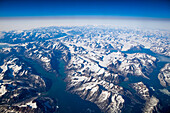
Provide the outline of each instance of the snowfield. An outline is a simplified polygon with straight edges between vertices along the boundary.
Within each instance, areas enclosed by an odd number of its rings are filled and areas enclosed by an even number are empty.
[[[123,27],[100,25],[85,25],[80,26],[60,26],[43,27],[35,29],[16,31],[8,31],[0,32],[0,41],[2,48],[0,51],[3,54],[8,54],[12,53],[17,54],[38,62],[47,71],[59,74],[55,68],[59,68],[55,64],[62,60],[65,64],[65,70],[67,75],[65,81],[67,84],[66,90],[72,93],[79,95],[81,98],[96,104],[100,108],[102,112],[115,113],[121,113],[127,106],[130,107],[137,105],[144,106],[140,110],[144,112],[152,112],[156,110],[160,100],[152,94],[150,94],[150,88],[152,88],[154,93],[158,90],[153,87],[148,88],[148,85],[141,81],[131,81],[134,83],[128,83],[132,78],[150,81],[154,75],[150,74],[157,68],[157,63],[161,60],[155,55],[161,55],[162,59],[165,56],[168,62],[170,55],[170,31],[166,29],[152,29]],[[4,81],[0,84],[0,97],[10,92],[6,86],[12,83],[13,78],[19,79],[24,78],[34,80],[25,89],[33,88],[37,89],[39,87],[43,88],[46,87],[44,80],[39,76],[31,73],[31,67],[27,67],[22,63],[18,57],[9,56],[9,59],[3,58],[2,63],[0,63],[0,80]],[[169,86],[170,82],[169,65],[169,61],[160,71],[158,78],[160,80],[160,84],[165,87]],[[38,105],[31,100],[30,101],[20,105],[20,107],[24,107],[29,106],[36,109]],[[15,93],[9,98],[18,97],[21,93]],[[160,90],[160,91],[169,95],[169,91],[165,90]],[[11,80],[4,80],[9,77]],[[22,87],[17,90],[23,89]]]

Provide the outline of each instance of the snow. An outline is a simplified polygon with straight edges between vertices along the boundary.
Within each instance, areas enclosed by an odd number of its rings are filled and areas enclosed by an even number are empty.
[[[90,90],[91,94],[94,94],[97,90],[98,92],[99,87],[97,86],[95,87],[94,87]]]
[[[100,103],[104,101],[110,97],[111,93],[107,91],[103,91],[103,89],[101,93],[99,96],[99,101]]]
[[[50,60],[50,59],[46,57],[41,57],[41,61],[46,62],[46,63],[51,61]]]
[[[0,88],[0,97],[6,93],[7,91],[5,86],[3,85],[1,85]]]
[[[143,28],[160,29],[165,29],[170,30],[169,26],[170,26],[169,22],[160,20],[156,20],[152,21],[153,20],[134,19],[132,18],[127,20],[122,18],[108,18],[104,20],[105,19],[95,18],[85,18],[87,19],[79,18],[68,18],[60,17],[58,18],[50,18],[46,19],[40,18],[36,18],[28,19],[30,18],[16,19],[1,19],[0,24],[0,31],[20,30],[23,30],[36,28],[40,27],[57,26],[76,26],[93,25],[108,25],[114,27],[120,27],[137,28]]]
[[[115,93],[115,94],[112,95],[111,100],[113,103],[118,103],[116,104],[124,103],[124,98],[123,100],[122,96],[119,95]]]
[[[3,71],[1,72],[6,72],[8,68],[7,65],[5,65],[5,64],[1,66],[1,68]]]
[[[72,77],[73,81],[81,82],[82,81],[88,79],[87,77],[83,76],[76,76],[76,77]],[[74,79],[76,78],[76,80]]]
[[[123,100],[122,96],[118,95],[116,99],[118,101],[121,103],[124,103],[124,98]]]
[[[166,63],[168,64],[164,64],[166,65],[161,69],[159,74],[158,75],[158,79],[159,79],[162,86],[167,87],[165,86],[170,86],[170,68],[169,70],[170,66],[170,63]]]
[[[72,36],[72,34],[67,31],[73,30],[82,32],[83,36],[79,35],[74,35],[73,37],[65,36],[58,38],[55,42],[55,39],[51,39],[47,41],[53,41],[49,44],[41,52],[37,46],[43,46],[44,43],[39,43],[40,45],[33,44],[33,48],[27,49],[27,51],[30,56],[36,54],[36,59],[40,60],[44,63],[43,66],[50,67],[50,59],[52,56],[51,51],[47,48],[52,47],[53,50],[62,49],[59,45],[59,41],[68,46],[72,56],[67,68],[69,70],[68,75],[69,87],[76,93],[80,95],[85,97],[90,95],[93,96],[93,94],[97,95],[96,99],[92,102],[99,103],[104,102],[111,97],[112,102],[109,101],[107,107],[111,107],[110,106],[115,104],[113,112],[117,112],[120,107],[123,106],[124,100],[120,92],[124,88],[113,84],[116,82],[122,82],[118,80],[120,75],[126,77],[128,80],[128,74],[131,74],[135,76],[141,76],[147,78],[143,70],[153,69],[156,58],[146,54],[140,53],[129,54],[125,54],[120,51],[126,51],[135,46],[139,46],[151,49],[153,51],[162,52],[166,49],[167,45],[162,45],[161,41],[165,43],[168,40],[164,40],[164,38],[157,40],[157,36],[152,38],[148,37],[153,34],[153,35],[157,33],[151,30],[144,32],[142,31],[146,29],[141,29],[133,28],[135,29],[124,28],[124,27],[119,30],[119,27],[107,26],[94,26],[90,27],[86,26],[82,28],[80,27],[73,27],[72,29],[66,30],[63,28],[61,28],[62,32]],[[6,65],[11,64],[9,68],[13,69],[13,75],[21,70],[23,66],[15,65],[14,61],[18,59],[14,59],[1,66],[4,73],[7,69]],[[141,82],[135,84],[135,89],[144,97],[148,96],[148,88]],[[42,33],[41,37],[53,37],[56,33],[51,35],[48,33]],[[29,105],[36,109],[36,103],[29,102],[25,106]],[[161,31],[159,36],[166,37],[169,32],[163,32]],[[66,51],[62,51],[65,55],[63,59],[66,61],[66,55],[69,53]],[[3,78],[3,74],[2,72],[0,77]],[[161,54],[169,54],[167,50],[167,52]],[[110,31],[106,28],[111,28],[111,31]],[[36,37],[40,34],[36,33]],[[26,46],[26,44],[22,44],[22,46]],[[24,73],[24,70],[21,74],[22,75]],[[164,71],[163,74],[167,75]],[[142,32],[139,34],[136,32]],[[169,74],[166,79],[166,81],[169,76]],[[26,33],[23,34],[26,36]],[[92,101],[92,97],[90,101]],[[37,77],[34,78],[38,79]],[[29,36],[26,37],[29,38]]]
[[[4,51],[6,52],[6,51],[10,52],[11,50],[11,48],[3,48]]]
[[[159,89],[160,91],[161,92],[169,96],[170,96],[170,91],[166,89]]]
[[[98,75],[103,74],[105,71],[103,67],[101,70],[100,68],[100,72],[99,70]]]
[[[23,105],[18,106],[21,107],[25,107],[30,106],[32,108],[37,108],[37,105],[35,101],[34,103],[31,101]]]

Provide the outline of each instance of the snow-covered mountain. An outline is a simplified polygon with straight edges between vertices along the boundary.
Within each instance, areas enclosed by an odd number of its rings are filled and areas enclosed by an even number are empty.
[[[39,63],[46,71],[58,74],[58,70],[57,63],[61,60],[65,62],[65,70],[67,75],[65,81],[67,84],[67,90],[72,93],[79,95],[81,98],[96,104],[103,112],[114,113],[122,112],[128,105],[130,101],[133,112],[135,104],[146,107],[140,107],[139,111],[147,112],[147,111],[151,112],[160,109],[156,109],[160,99],[154,96],[148,85],[141,81],[136,81],[130,80],[134,77],[150,81],[153,75],[151,74],[157,67],[158,58],[148,53],[148,51],[166,57],[168,59],[170,55],[169,39],[170,35],[169,31],[161,30],[130,29],[128,28],[114,28],[106,26],[85,26],[77,27],[73,27],[52,27],[40,28],[31,30],[3,32],[0,33],[1,51],[0,76],[1,84],[0,91],[1,103],[4,103],[8,105],[14,101],[12,97],[17,97],[22,94],[22,89],[29,90],[35,90],[35,92],[30,94],[29,98],[32,98],[45,91],[47,82],[39,75],[37,75],[31,71],[32,66],[25,65],[25,62],[21,59],[27,58]],[[165,86],[169,86],[169,79],[168,63],[160,70],[160,74],[158,75],[161,85]],[[32,108],[37,107],[32,100],[27,103],[21,104],[15,104],[19,107],[30,105]],[[51,104],[53,100],[52,101],[49,97],[47,100],[49,100]],[[24,84],[20,84],[24,81],[28,81]],[[18,93],[13,93],[16,89]],[[26,100],[25,96],[22,101]],[[10,89],[14,87],[14,91]],[[154,105],[149,104],[155,102]],[[39,99],[45,101],[43,98]],[[6,55],[8,57],[2,57]],[[17,101],[21,101],[19,98]],[[146,106],[150,105],[150,107]]]

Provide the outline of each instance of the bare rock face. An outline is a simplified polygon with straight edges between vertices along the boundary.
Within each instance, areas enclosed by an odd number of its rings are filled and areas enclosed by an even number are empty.
[[[123,107],[124,100],[121,94],[122,92],[123,94],[123,88],[118,86],[111,83],[110,85],[110,83],[103,80],[97,80],[96,78],[86,77],[75,77],[77,78],[71,77],[69,81],[70,81],[67,88],[69,90],[73,93],[80,95],[80,97],[84,99],[92,102],[96,104],[101,110],[105,112],[114,113],[121,112],[121,108]],[[68,81],[68,78],[67,79]]]
[[[159,101],[156,97],[152,96],[145,104],[145,106],[143,110],[143,113],[153,113],[154,111],[157,112],[157,105]]]
[[[81,45],[77,43],[67,41],[63,42],[68,46],[71,53],[71,59],[69,63],[66,68],[67,68],[68,75],[66,79],[67,83],[68,83],[67,88],[69,90],[73,93],[77,94],[82,98],[86,100],[90,101],[96,104],[102,111],[107,112],[120,112],[124,105],[125,99],[124,101],[123,95],[124,97],[124,90],[122,86],[121,88],[118,84],[124,81],[128,80],[129,75],[136,76],[141,76],[148,79],[148,74],[152,72],[152,71],[155,66],[156,58],[152,56],[143,53],[125,54],[121,52],[106,52],[108,51],[102,48],[89,47],[82,42],[79,43],[83,43]],[[147,92],[145,96],[148,96]]]
[[[69,47],[71,54],[71,59],[67,66],[66,65],[68,77],[66,78],[67,84],[68,82],[67,89],[73,93],[77,94],[82,98],[86,100],[90,101],[96,104],[102,111],[107,112],[120,112],[124,105],[125,99],[123,98],[124,94],[124,88],[118,85],[123,81],[128,81],[128,79],[129,75],[134,76],[141,76],[147,79],[148,79],[148,76],[152,71],[155,66],[156,58],[152,56],[142,53],[127,54],[120,52],[113,52],[107,53],[107,51],[103,49],[90,47],[90,50],[87,46],[89,45],[82,45],[75,43],[69,42],[65,42],[68,47],[69,45]],[[143,92],[147,94],[144,97],[144,98],[148,96],[148,92]]]
[[[1,104],[0,108],[0,112],[22,112],[20,113],[29,112],[41,112],[39,113],[48,112],[54,112],[56,108],[55,108],[53,100],[51,98],[45,97],[40,98],[38,97],[42,94],[41,93],[46,91],[46,84],[44,80],[38,75],[34,74],[31,67],[24,62],[21,58],[14,55],[2,54],[6,57],[0,57],[2,61],[0,67],[0,93],[0,104]],[[49,102],[49,105],[46,104],[45,103],[45,102]]]
[[[149,100],[150,99],[149,90],[146,86],[146,85],[143,84],[143,82],[137,82],[139,83],[135,83],[131,84],[131,86],[136,92],[139,96],[140,97],[145,100]]]
[[[143,109],[142,108],[143,113],[148,113],[159,112],[158,107],[159,99],[155,98],[157,97],[151,96],[150,98],[149,90],[146,85],[145,86],[143,82],[138,82],[136,83],[132,83],[131,86],[136,92],[137,95],[142,99],[146,101],[146,102]]]
[[[112,52],[114,53],[104,56],[103,60],[107,60],[105,61],[98,61],[98,60],[94,58],[92,59],[89,54],[72,54],[72,58],[67,67],[68,73],[68,75],[66,81],[68,82],[67,89],[74,93],[78,94],[82,98],[86,100],[90,101],[96,104],[102,111],[107,112],[120,112],[123,107],[124,101],[125,101],[123,97],[124,92],[123,87],[118,86],[120,85],[114,85],[119,83],[125,79],[121,77],[123,76],[127,78],[128,81],[128,76],[126,75],[130,74],[138,76],[142,76],[146,78],[149,78],[145,75],[147,71],[145,71],[153,68],[156,58],[153,57],[145,54],[129,54],[126,56],[123,54],[119,52],[120,53],[116,53]],[[138,92],[140,96],[142,96],[144,100],[145,99],[149,98],[149,94],[147,89],[145,85],[142,83],[140,87],[142,92]],[[110,60],[112,62],[113,62],[111,67],[110,62]],[[74,51],[74,53],[78,52]],[[104,67],[106,64],[106,68]],[[88,53],[90,52],[85,52]],[[146,89],[147,91],[144,90]]]
[[[46,97],[38,97],[40,98],[33,99],[29,102],[25,103],[21,105],[15,105],[11,106],[7,105],[3,106],[0,106],[0,112],[15,113],[13,112],[18,113],[49,113],[47,112],[53,113],[57,111],[57,109],[54,105],[55,101],[50,98]]]
[[[108,69],[114,72],[120,73],[122,75],[126,77],[126,76],[130,74],[130,75],[141,76],[147,78],[148,78],[147,75],[152,72],[154,67],[155,67],[155,64],[156,58],[152,56],[146,54],[138,53],[134,53],[136,54],[132,54],[120,55],[122,56],[121,58],[115,57],[117,58],[113,60],[112,65],[111,63],[108,67]]]
[[[160,71],[160,73],[158,75],[158,79],[160,80],[160,84],[165,87],[168,86],[170,86],[170,63],[167,63]]]
[[[34,60],[38,61],[43,67],[45,69],[50,72],[55,71],[52,68],[52,63],[53,61],[51,60],[56,59],[62,58],[66,63],[69,59],[68,55],[69,53],[68,48],[66,46],[59,42],[46,41],[44,42],[38,42],[28,43],[30,42],[21,45],[14,48],[17,53],[22,54],[26,57],[31,59]]]
[[[0,75],[1,79],[2,82],[0,83],[1,89],[0,93],[1,103],[4,104],[6,103],[11,104],[9,103],[13,104],[25,98],[31,98],[29,97],[38,95],[39,92],[45,91],[45,87],[46,87],[44,80],[40,77],[39,76],[32,73],[31,67],[27,67],[27,65],[18,58],[15,56],[8,56],[8,57],[4,59],[2,64],[0,67],[1,71]],[[27,93],[27,95],[23,94],[26,93]]]
[[[64,80],[67,81],[67,90],[78,95],[83,99],[93,102],[104,112],[113,113],[117,113],[121,112],[126,102],[126,99],[132,99],[133,103],[141,102],[135,100],[134,92],[121,84],[126,81],[130,80],[130,76],[142,77],[145,79],[150,79],[149,75],[156,66],[155,64],[157,60],[155,57],[142,52],[137,53],[136,51],[142,51],[146,48],[154,52],[168,56],[170,56],[169,39],[169,31],[161,31],[137,29],[115,28],[100,26],[85,26],[77,27],[73,27],[55,27],[41,28],[19,32],[13,31],[0,33],[0,42],[5,43],[12,44],[13,47],[11,47],[0,49],[0,52],[5,53],[12,53],[21,55],[32,60],[38,61],[46,71],[55,72],[53,68],[59,62],[60,58],[66,62],[67,78]],[[38,99],[32,99],[25,103],[21,103],[21,100],[28,99],[38,96],[45,87],[44,80],[40,77],[32,72],[30,67],[24,65],[17,56],[8,58],[10,59],[2,58],[0,64],[0,99],[1,104],[12,103],[18,100],[15,106],[5,108],[10,110],[9,112],[21,111],[34,112],[31,108],[40,106],[49,105],[48,103],[44,104],[45,101],[50,99],[41,99],[38,101],[34,101]],[[132,87],[136,93],[142,100],[147,101],[143,112],[150,112],[154,111],[159,100],[154,97],[150,97],[149,90],[143,82],[132,83]],[[160,83],[164,86],[170,86],[169,73],[169,64],[167,64],[160,72],[158,76]],[[22,96],[25,92],[29,94],[25,97]],[[35,109],[39,112],[45,112],[38,109]],[[4,110],[1,106],[0,111]],[[126,94],[130,95],[128,98]],[[44,107],[45,110],[49,108]]]

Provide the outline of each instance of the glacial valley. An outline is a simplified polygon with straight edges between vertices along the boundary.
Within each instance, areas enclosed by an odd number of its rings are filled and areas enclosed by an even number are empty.
[[[60,104],[56,104],[58,99],[44,94],[44,93],[49,91],[52,87],[50,77],[44,77],[42,73],[37,73],[29,62],[30,60],[37,63],[46,71],[50,73],[54,73],[57,77],[61,76],[60,62],[64,62],[64,72],[66,75],[62,81],[66,83],[66,87],[65,90],[69,93],[78,95],[82,99],[95,104],[103,112],[109,113],[132,112],[165,112],[170,105],[170,97],[160,91],[164,88],[169,91],[170,89],[170,32],[165,30],[119,28],[108,26],[83,26],[61,27],[44,27],[35,29],[19,31],[0,32],[0,104],[0,111],[13,112],[19,111],[23,112],[27,111],[32,112],[60,112]],[[167,105],[163,104],[165,98],[168,99]],[[164,95],[162,97],[158,96],[160,94]]]

